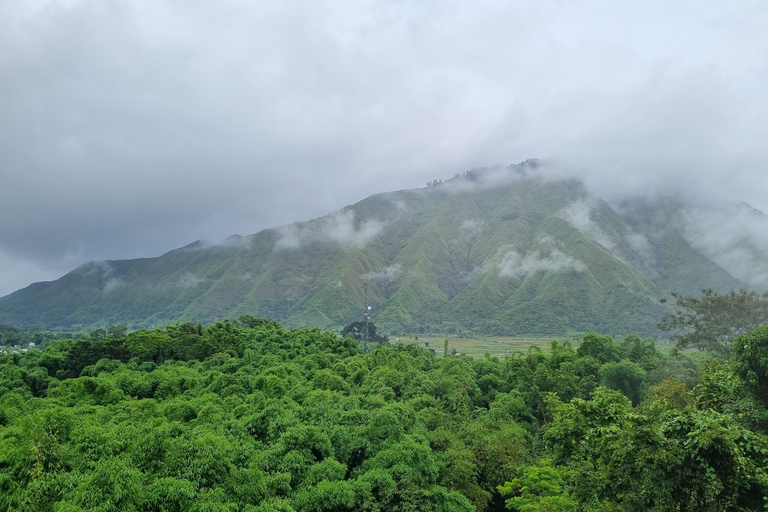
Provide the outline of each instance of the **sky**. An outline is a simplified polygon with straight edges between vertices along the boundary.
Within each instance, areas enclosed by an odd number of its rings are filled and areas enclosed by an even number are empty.
[[[212,241],[323,215],[376,193],[424,186],[427,181],[475,168],[542,158],[557,175],[575,175],[607,200],[628,196],[679,193],[712,204],[742,200],[768,213],[768,4],[763,0],[524,1],[380,0],[245,1],[143,0],[1,0],[0,5],[0,297],[33,282],[51,280],[88,261],[156,256],[199,239]]]

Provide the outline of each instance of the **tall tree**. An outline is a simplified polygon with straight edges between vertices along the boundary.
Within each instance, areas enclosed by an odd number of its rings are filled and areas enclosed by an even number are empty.
[[[567,467],[567,493],[580,503],[580,510],[658,511],[676,510],[691,512],[711,511],[715,512],[764,510],[764,497],[768,491],[768,438],[744,427],[734,415],[686,407],[678,410],[672,402],[663,399],[639,409],[633,409],[628,399],[619,393],[602,387],[596,389],[589,401],[574,399],[565,404],[552,394],[548,402],[553,418],[543,433],[543,438],[552,451],[554,465]],[[557,475],[548,476],[548,483],[557,492]]]
[[[764,406],[768,407],[768,326],[763,326],[745,335],[739,336],[734,343],[734,356],[733,360],[734,368],[748,388],[754,393],[756,397]]]
[[[660,330],[675,332],[670,337],[681,348],[693,347],[714,352],[728,358],[731,354],[733,343],[739,335],[746,334],[761,325],[768,323],[768,292],[762,294],[743,288],[720,294],[710,288],[704,289],[700,298],[672,293],[677,310],[673,313],[665,314],[658,325]],[[667,299],[663,298],[660,302],[665,303]]]

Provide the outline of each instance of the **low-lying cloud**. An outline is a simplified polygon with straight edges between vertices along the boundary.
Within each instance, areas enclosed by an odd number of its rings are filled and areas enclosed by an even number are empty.
[[[205,278],[202,278],[190,272],[186,272],[171,284],[174,287],[184,289],[189,289],[194,287],[205,281]]]
[[[125,285],[124,281],[120,278],[111,278],[106,280],[103,286],[102,290],[107,293],[112,292],[121,288]]]
[[[590,199],[586,200],[576,201],[561,210],[559,214],[563,219],[570,223],[591,239],[604,247],[610,251],[616,254],[616,243],[613,238],[603,231],[597,223],[592,220],[592,214],[596,200]]]
[[[488,167],[476,168],[460,173],[456,173],[452,178],[444,180],[435,180],[427,183],[428,189],[432,186],[441,191],[451,193],[459,193],[505,186],[517,180],[533,175],[541,177],[537,170],[543,163],[535,157],[522,162],[506,166],[496,165]]]
[[[85,275],[98,275],[102,282],[101,289],[103,293],[110,293],[120,289],[125,285],[124,281],[117,275],[113,265],[107,261],[92,261],[84,267],[85,271]]]
[[[761,291],[768,290],[768,216],[744,204],[735,207],[718,209],[699,207],[686,210],[683,214],[681,232],[691,245],[735,277],[752,287]]]
[[[396,263],[376,272],[369,272],[361,276],[362,279],[368,281],[386,285],[396,281],[402,275],[402,264]]]
[[[543,237],[538,244],[542,248],[535,248],[524,254],[510,248],[504,251],[498,265],[499,277],[514,277],[521,278],[538,271],[545,272],[567,270],[578,272],[586,271],[586,267],[581,261],[566,255],[556,248],[554,240],[550,237]]]
[[[306,223],[285,225],[274,229],[280,237],[275,244],[275,250],[297,249],[312,243],[323,242],[334,242],[345,248],[358,248],[363,246],[380,233],[384,226],[383,222],[372,219],[361,222],[356,222],[354,210],[349,209],[336,212],[328,216]]]
[[[640,233],[627,232],[608,234],[593,217],[598,207],[598,200],[592,197],[581,200],[573,202],[561,210],[558,215],[571,224],[590,239],[604,247],[615,256],[626,263],[639,267],[648,267],[656,260],[651,245],[646,236]]]
[[[485,222],[481,219],[468,219],[464,221],[460,227],[460,230],[464,238],[467,243],[472,243],[482,232]]]

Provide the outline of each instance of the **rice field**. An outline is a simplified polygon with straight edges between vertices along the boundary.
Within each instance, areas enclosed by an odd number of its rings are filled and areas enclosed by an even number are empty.
[[[525,337],[483,336],[475,338],[448,336],[434,336],[413,335],[409,336],[390,336],[390,343],[417,344],[422,347],[433,349],[438,355],[442,355],[444,350],[444,339],[449,339],[448,350],[450,354],[456,353],[475,358],[481,358],[487,353],[494,357],[500,357],[518,351],[526,351],[532,346],[538,347],[544,352],[549,352],[552,340],[560,340],[565,338],[555,337]]]
[[[443,345],[445,338],[449,339],[448,351],[453,355],[454,352],[474,358],[481,358],[487,353],[495,357],[499,357],[519,351],[526,351],[533,346],[538,347],[543,352],[548,353],[551,349],[551,342],[555,340],[559,341],[570,340],[574,347],[578,347],[583,335],[549,336],[539,336],[517,337],[495,336],[459,337],[442,335],[428,336],[420,335],[389,336],[390,343],[417,344],[422,347],[433,349],[439,356],[443,356]],[[674,344],[666,340],[655,340],[656,346],[660,352],[665,353],[673,348]],[[689,349],[685,352],[695,353],[697,349]],[[617,342],[621,338],[615,338]]]

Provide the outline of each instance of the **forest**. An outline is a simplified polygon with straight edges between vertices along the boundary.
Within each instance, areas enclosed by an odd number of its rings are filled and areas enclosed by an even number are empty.
[[[555,341],[547,353],[535,348],[505,356],[473,359],[442,354],[412,345],[381,343],[363,350],[357,340],[319,329],[286,329],[272,321],[247,315],[207,325],[181,323],[160,329],[127,332],[121,325],[81,335],[37,336],[42,342],[27,350],[0,354],[0,511],[198,511],[286,512],[354,511],[726,511],[767,510],[768,479],[768,326],[737,336],[728,357],[709,357],[708,351],[659,351],[653,340],[631,335],[619,339],[591,333],[580,339]]]

